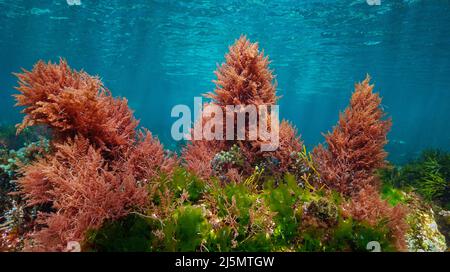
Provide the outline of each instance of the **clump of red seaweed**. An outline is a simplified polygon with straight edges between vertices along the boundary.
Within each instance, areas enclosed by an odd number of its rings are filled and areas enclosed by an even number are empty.
[[[229,49],[229,53],[225,56],[226,62],[221,65],[215,73],[218,79],[213,82],[217,85],[214,92],[206,95],[213,99],[214,103],[221,106],[234,105],[274,105],[277,99],[276,94],[276,84],[274,84],[274,76],[268,66],[270,62],[263,52],[259,52],[258,43],[251,43],[245,36],[241,36]]]
[[[18,106],[24,107],[22,112],[26,115],[23,121],[18,127],[18,132],[29,126],[44,124],[53,130],[55,138],[63,141],[76,135],[81,135],[89,139],[91,143],[105,150],[128,145],[133,143],[136,133],[137,121],[128,107],[126,99],[119,99],[112,97],[110,91],[105,88],[98,77],[93,77],[82,71],[73,71],[64,60],[60,60],[59,64],[45,63],[41,61],[36,64],[31,72],[23,69],[23,73],[16,74],[19,80],[19,94],[15,96]]]
[[[355,91],[351,98],[349,107],[340,116],[338,124],[334,127],[333,131],[325,136],[326,137],[327,147],[320,145],[314,150],[316,162],[323,181],[327,186],[336,190],[348,196],[356,194],[363,188],[369,185],[377,185],[377,180],[375,177],[374,172],[385,165],[385,161],[387,154],[384,150],[387,140],[387,134],[391,126],[391,119],[383,120],[385,114],[380,107],[381,99],[377,93],[373,93],[373,85],[368,84],[370,79],[368,76],[364,81],[355,85]]]
[[[380,222],[386,222],[388,228],[391,236],[393,238],[396,248],[400,250],[406,250],[407,248],[405,238],[405,234],[408,230],[408,226],[405,219],[407,214],[407,209],[402,205],[398,205],[394,207],[390,206],[387,201],[382,200],[378,190],[372,186],[366,186],[348,203],[344,205],[344,210],[346,210],[349,216],[357,220],[366,222],[373,227],[377,227]]]
[[[205,95],[213,100],[211,104],[219,106],[225,113],[227,105],[240,106],[252,105],[259,106],[263,105],[272,106],[277,102],[276,91],[276,83],[274,83],[274,76],[268,66],[270,62],[263,52],[259,51],[257,43],[251,43],[245,36],[241,36],[229,49],[229,53],[225,56],[226,62],[221,65],[215,73],[218,79],[214,81],[217,88],[212,92]],[[202,177],[209,178],[213,172],[210,162],[219,151],[230,149],[234,145],[238,145],[245,158],[244,165],[238,169],[232,169],[232,176],[237,176],[236,172],[243,176],[249,176],[254,170],[255,164],[267,158],[277,160],[274,169],[274,174],[281,174],[287,170],[292,161],[291,153],[302,151],[303,143],[297,135],[297,131],[287,122],[283,121],[279,126],[280,144],[277,150],[273,152],[261,152],[260,147],[263,142],[259,140],[235,140],[219,141],[194,140],[183,150],[183,158],[188,169]],[[226,131],[226,121],[222,130]],[[236,122],[234,132],[237,133]],[[246,129],[245,136],[249,135]]]
[[[385,114],[380,106],[382,100],[377,93],[373,93],[373,85],[369,84],[370,79],[368,75],[364,81],[355,85],[355,90],[350,101],[350,105],[340,117],[338,123],[331,133],[326,134],[327,147],[320,145],[314,150],[314,158],[321,176],[321,180],[326,186],[339,192],[352,199],[347,206],[348,212],[354,218],[361,221],[366,221],[373,226],[382,221],[387,219],[389,229],[398,249],[406,249],[404,237],[407,227],[405,220],[406,211],[402,204],[391,208],[388,203],[381,199],[379,192],[379,179],[375,173],[376,170],[385,166],[386,153],[384,147],[387,143],[387,135],[391,126],[391,119],[383,120]]]
[[[16,95],[17,105],[25,107],[23,111],[26,115],[22,123],[18,127],[18,133],[27,126],[38,125],[46,125],[53,131],[52,150],[51,154],[21,169],[22,177],[18,182],[28,205],[50,206],[49,210],[40,213],[38,219],[40,226],[33,234],[28,249],[33,250],[59,251],[64,249],[69,241],[82,242],[87,231],[98,228],[107,220],[114,220],[146,205],[147,193],[145,184],[161,171],[169,173],[174,163],[174,158],[166,158],[162,145],[148,132],[136,132],[138,121],[134,119],[125,99],[113,98],[97,77],[93,77],[84,72],[70,69],[64,59],[57,64],[38,62],[32,70],[18,74],[20,95]]]

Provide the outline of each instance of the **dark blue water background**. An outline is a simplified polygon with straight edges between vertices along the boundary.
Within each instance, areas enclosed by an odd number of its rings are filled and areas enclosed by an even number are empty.
[[[383,107],[394,120],[388,148],[392,162],[401,162],[416,156],[422,149],[430,147],[450,150],[450,1],[440,0],[381,1],[380,6],[369,6],[365,0],[305,1],[260,1],[162,1],[138,0],[82,1],[81,5],[69,6],[65,0],[42,1],[24,0],[0,0],[0,124],[19,123],[21,116],[11,97],[17,81],[11,73],[19,71],[21,67],[29,69],[39,59],[56,61],[60,57],[66,58],[71,66],[100,76],[114,95],[127,97],[141,124],[148,128],[162,140],[168,148],[175,149],[178,144],[171,139],[170,129],[174,119],[170,117],[171,108],[177,104],[193,105],[193,97],[213,90],[214,69],[223,61],[229,45],[243,33],[253,41],[257,41],[272,61],[271,67],[277,76],[281,116],[292,121],[309,147],[323,141],[321,133],[330,130],[337,120],[339,112],[346,107],[355,82],[363,79],[368,72],[383,98]]]

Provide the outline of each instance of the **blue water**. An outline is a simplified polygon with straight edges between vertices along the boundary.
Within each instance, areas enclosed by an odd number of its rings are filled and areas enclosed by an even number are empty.
[[[383,107],[394,120],[388,148],[392,162],[401,162],[416,156],[422,149],[430,147],[450,150],[450,1],[440,0],[381,1],[379,6],[368,5],[365,0],[305,1],[266,1],[262,0],[244,1],[174,1],[126,0],[95,1],[81,0],[81,5],[69,6],[65,0],[42,1],[22,0],[0,0],[0,123],[17,123],[22,119],[18,109],[13,107],[13,93],[16,80],[11,73],[19,71],[21,67],[29,69],[39,59],[56,61],[60,57],[66,58],[71,66],[100,76],[114,95],[127,97],[142,125],[148,128],[170,148],[176,148],[178,144],[171,139],[170,129],[174,119],[170,117],[171,108],[177,104],[193,105],[193,97],[213,90],[214,68],[223,61],[229,45],[243,33],[253,41],[257,41],[272,61],[271,67],[277,76],[281,116],[294,122],[308,147],[323,141],[321,133],[330,130],[347,104],[355,82],[363,79],[368,72],[384,99]]]

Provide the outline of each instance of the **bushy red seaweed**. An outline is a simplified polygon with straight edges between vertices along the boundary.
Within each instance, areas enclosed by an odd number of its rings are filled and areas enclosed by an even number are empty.
[[[98,78],[71,69],[63,59],[58,64],[38,62],[32,70],[18,74],[20,94],[16,96],[18,106],[23,106],[26,115],[22,124],[18,125],[19,132],[25,127],[35,125],[46,125],[52,129],[54,138],[52,142],[53,153],[21,169],[22,177],[18,182],[28,205],[43,205],[52,207],[49,212],[40,213],[38,220],[40,227],[34,232],[28,250],[60,251],[65,249],[68,241],[82,242],[87,231],[101,226],[104,221],[116,219],[145,206],[147,198],[146,184],[160,172],[170,173],[176,162],[176,158],[167,158],[161,144],[148,132],[136,132],[137,122],[125,99],[114,99]]]
[[[373,92],[373,85],[368,84],[370,79],[368,76],[364,81],[355,85],[355,90],[351,98],[349,107],[340,116],[338,124],[334,127],[333,131],[325,136],[326,137],[327,147],[320,145],[314,150],[315,158],[322,180],[327,186],[336,190],[348,196],[356,194],[363,188],[368,185],[377,185],[377,180],[374,175],[374,171],[384,166],[387,154],[384,149],[387,142],[387,134],[391,126],[391,119],[383,120],[385,115],[380,106],[381,102],[379,95]]]
[[[406,208],[402,205],[398,205],[392,208],[387,201],[382,200],[377,188],[371,186],[367,186],[359,191],[357,195],[352,198],[349,203],[344,204],[344,210],[354,219],[367,222],[371,226],[376,227],[381,222],[385,222],[395,243],[396,248],[400,250],[406,250],[407,248],[405,238],[405,234],[408,230],[408,226],[405,219],[407,214]]]
[[[55,139],[59,139],[63,141],[67,138],[81,135],[89,139],[91,143],[103,149],[113,149],[118,146],[122,146],[133,143],[136,134],[135,130],[138,124],[127,104],[127,99],[112,98],[110,91],[105,88],[98,77],[93,77],[83,71],[72,70],[62,58],[58,64],[39,62],[34,66],[32,71],[23,70],[23,73],[16,74],[19,80],[19,85],[17,89],[20,93],[15,96],[18,106],[24,107],[23,112],[25,117],[22,123],[18,125],[18,132],[29,126],[44,124],[53,130]]]
[[[234,105],[271,105],[275,104],[277,99],[276,94],[276,84],[274,84],[274,76],[268,66],[270,62],[263,52],[259,52],[258,43],[251,43],[245,36],[241,36],[233,45],[229,47],[229,53],[225,56],[226,62],[221,65],[215,73],[218,79],[213,82],[217,85],[214,92],[206,95],[213,99],[214,103],[221,106]]]
[[[144,184],[138,185],[132,168],[122,167],[109,168],[108,161],[101,155],[101,150],[94,148],[86,138],[79,136],[73,140],[69,140],[64,144],[55,144],[55,152],[46,158],[23,168],[24,177],[19,180],[22,187],[22,191],[29,205],[50,204],[55,212],[43,213],[39,214],[38,223],[45,226],[34,234],[33,250],[58,251],[64,250],[68,242],[73,241],[81,242],[87,230],[99,228],[105,220],[113,220],[128,214],[131,210],[145,206],[147,194]]]
[[[391,119],[384,119],[385,114],[380,106],[381,102],[379,95],[373,92],[373,85],[369,84],[370,79],[368,75],[364,81],[355,85],[355,90],[351,98],[349,107],[340,116],[339,121],[331,133],[326,134],[327,147],[320,145],[314,149],[314,157],[317,168],[321,175],[321,181],[330,188],[335,190],[352,199],[346,206],[347,212],[353,218],[360,221],[365,221],[374,226],[380,222],[387,221],[387,226],[395,242],[396,247],[401,250],[406,250],[405,235],[408,227],[405,220],[406,212],[404,205],[391,206],[385,201],[381,199],[379,191],[379,180],[374,171],[385,166],[385,161],[387,154],[384,149],[387,142],[387,134],[391,126]]]
[[[229,49],[229,53],[225,57],[226,61],[216,71],[217,80],[214,81],[216,85],[214,92],[205,95],[212,99],[212,104],[220,106],[225,113],[227,105],[253,105],[258,106],[263,105],[274,106],[277,100],[275,78],[268,66],[270,62],[263,52],[259,51],[257,43],[251,43],[245,36],[241,36]],[[245,158],[244,166],[238,171],[233,169],[232,174],[236,177],[238,172],[245,176],[250,175],[254,170],[255,163],[266,158],[271,158],[277,160],[277,165],[274,170],[275,174],[286,171],[291,160],[291,153],[301,151],[303,144],[296,134],[296,130],[287,122],[283,121],[279,126],[280,145],[276,151],[270,152],[261,152],[260,147],[263,142],[259,140],[240,140],[214,141],[196,140],[187,145],[183,152],[183,158],[187,167],[198,175],[207,178],[211,177],[212,170],[211,161],[217,152],[228,149],[235,145],[239,146]],[[224,121],[224,136],[228,124]],[[244,135],[248,136],[247,127]],[[237,133],[236,122],[234,132]],[[274,129],[268,124],[269,129]]]

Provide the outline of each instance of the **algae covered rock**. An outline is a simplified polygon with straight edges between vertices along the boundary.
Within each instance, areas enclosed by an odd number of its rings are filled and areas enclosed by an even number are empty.
[[[308,204],[307,211],[307,212],[323,222],[327,223],[329,225],[333,225],[337,224],[338,220],[338,212],[339,214],[338,207],[333,203],[325,198],[320,198],[322,199],[310,201],[312,202]]]
[[[436,220],[436,222],[438,225],[440,232],[445,236],[447,244],[447,248],[449,247],[450,241],[450,211],[448,210],[442,209],[442,208],[438,206],[434,206],[433,208],[435,212]]]
[[[408,223],[410,226],[410,230],[406,233],[406,238],[408,246],[408,251],[413,252],[444,252],[447,248],[445,238],[443,234],[439,231],[438,226],[436,222],[434,213],[431,208],[420,207],[411,212],[408,218]]]
[[[17,177],[20,175],[19,168],[30,163],[36,159],[45,156],[49,151],[49,140],[42,138],[40,141],[26,144],[21,148],[17,150],[8,150],[4,148],[0,149],[0,251],[15,251],[19,250],[23,247],[25,238],[25,233],[31,230],[37,212],[35,207],[27,207],[20,195],[15,194],[18,190],[16,182]]]

